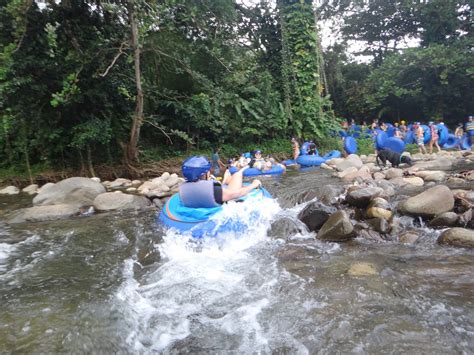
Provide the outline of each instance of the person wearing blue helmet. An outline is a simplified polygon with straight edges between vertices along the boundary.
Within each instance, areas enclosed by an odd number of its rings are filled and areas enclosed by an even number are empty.
[[[210,208],[219,206],[228,201],[239,198],[246,195],[255,188],[258,188],[262,183],[258,180],[254,180],[249,186],[243,186],[243,172],[245,168],[240,170],[232,175],[228,174],[224,179],[225,186],[221,185],[218,181],[212,180],[210,171],[212,164],[203,156],[193,156],[184,161],[182,167],[182,172],[186,182],[180,186],[179,193],[181,201],[186,207],[195,208]]]

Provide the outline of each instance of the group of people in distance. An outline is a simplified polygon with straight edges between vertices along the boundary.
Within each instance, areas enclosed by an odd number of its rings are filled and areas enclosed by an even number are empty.
[[[425,154],[427,153],[424,140],[425,133],[421,122],[414,122],[410,129],[405,120],[401,120],[400,122],[394,122],[393,127],[394,131],[393,136],[404,140],[407,134],[412,130],[420,153]],[[438,125],[444,125],[443,121],[439,120],[436,122],[431,120],[427,125],[430,130],[430,140],[428,144],[429,154],[433,153],[433,147],[435,147],[439,153],[441,150],[439,145],[440,131]],[[461,139],[466,132],[470,138],[471,146],[474,146],[474,116],[469,116],[467,121],[465,124],[459,123],[454,133],[455,137],[461,142]],[[374,136],[378,134],[377,128],[383,131],[388,131],[389,126],[383,122],[380,122],[375,118],[369,126],[364,120],[360,127],[361,132],[366,132],[369,128]],[[354,130],[356,126],[356,123],[354,119],[342,122],[342,129],[349,132]],[[457,149],[463,149],[460,142]]]

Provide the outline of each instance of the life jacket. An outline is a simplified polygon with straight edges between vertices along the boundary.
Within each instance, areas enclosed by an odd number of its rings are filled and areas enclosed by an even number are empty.
[[[208,208],[217,207],[221,205],[216,202],[214,195],[214,181],[210,180],[200,180],[196,182],[188,182],[181,185],[179,189],[179,195],[182,202],[186,207],[193,208]]]

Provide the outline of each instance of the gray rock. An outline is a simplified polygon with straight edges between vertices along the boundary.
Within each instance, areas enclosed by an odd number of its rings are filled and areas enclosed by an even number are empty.
[[[399,205],[401,212],[406,214],[425,217],[432,217],[452,210],[454,206],[454,199],[453,194],[449,188],[443,185],[438,185],[406,200]]]
[[[27,193],[31,195],[32,195],[38,192],[38,188],[39,188],[37,184],[32,184],[22,189],[22,192]]]
[[[8,186],[0,190],[0,195],[15,195],[20,193],[20,191],[17,187],[13,186]]]
[[[414,244],[418,240],[420,236],[416,232],[412,231],[407,231],[400,235],[399,240],[400,243],[407,244]]]
[[[58,204],[56,205],[36,206],[22,209],[14,211],[8,215],[6,217],[7,222],[12,224],[16,223],[47,221],[68,218],[79,214],[80,210],[78,206],[71,205],[67,204]]]
[[[403,170],[398,168],[389,168],[385,173],[386,179],[390,180],[390,179],[403,177]]]
[[[355,155],[356,154],[351,154],[342,162],[336,165],[336,169],[339,171],[343,171],[350,167],[354,167],[358,169],[360,169],[363,165],[363,163],[359,156]]]
[[[74,177],[59,182],[56,184],[45,189],[42,188],[37,196],[33,200],[33,205],[38,206],[64,204],[71,204],[79,207],[92,205],[95,198],[100,194],[106,192],[106,191],[103,185],[88,178]]]
[[[111,189],[115,189],[123,187],[127,187],[131,186],[131,181],[128,179],[120,178],[118,178],[107,185]]]
[[[303,191],[296,195],[296,203],[299,204],[310,201],[316,198],[323,203],[327,205],[335,204],[344,191],[344,187],[340,186],[330,185],[326,185],[316,189],[309,190],[307,191]]]
[[[121,193],[106,192],[99,195],[95,198],[93,204],[95,209],[99,211],[121,210],[132,209],[142,209],[150,206],[151,202],[146,198],[142,196],[133,195]]]
[[[415,166],[409,169],[410,171],[431,170],[442,170],[446,171],[451,169],[453,164],[453,160],[451,158],[445,157],[438,157],[437,159],[429,161],[416,162]]]
[[[424,181],[422,178],[414,176],[415,177],[411,177],[403,178],[403,181],[411,185],[416,186],[422,186],[424,185]]]
[[[322,227],[318,233],[317,238],[325,241],[329,241],[338,242],[347,241],[355,237],[354,228],[346,212],[342,210],[339,210],[331,215],[330,217]]]
[[[382,208],[387,210],[390,209],[390,206],[387,200],[381,197],[374,197],[370,202],[368,208],[375,207]]]
[[[379,233],[380,233],[384,234],[389,232],[390,228],[390,226],[386,219],[380,218],[373,218],[366,221],[373,229]]]
[[[372,182],[372,186],[376,186],[382,188],[384,191],[384,196],[389,197],[394,196],[395,194],[395,192],[394,185],[388,181],[384,180],[378,180],[380,181],[376,181]]]
[[[437,240],[440,245],[448,245],[456,247],[474,248],[474,231],[472,230],[461,228],[452,228],[445,231],[441,234]]]
[[[42,186],[38,189],[38,193],[40,193],[52,187],[53,186],[55,186],[55,183],[53,183],[49,182]]]
[[[443,181],[446,177],[446,173],[442,171],[419,171],[414,173],[416,176],[421,178],[428,182],[431,181],[435,182],[439,182]]]
[[[432,227],[450,227],[455,226],[459,218],[457,214],[453,212],[446,212],[436,216],[430,221],[428,225]]]
[[[335,208],[326,206],[319,202],[314,202],[307,205],[298,215],[298,219],[304,223],[310,231],[318,231],[329,218],[331,214],[337,210]]]
[[[170,176],[165,182],[168,187],[171,188],[179,183],[179,180],[175,173],[174,174]]]
[[[289,237],[296,234],[305,232],[306,228],[304,224],[298,220],[292,219],[288,217],[284,217],[277,220],[272,223],[268,231],[268,236],[284,239],[286,240]]]
[[[353,190],[348,193],[346,197],[346,202],[353,206],[360,207],[367,207],[369,204],[371,199],[384,195],[384,189],[377,187],[367,187],[365,188],[361,188]]]
[[[169,172],[164,172],[161,176],[161,177],[163,180],[164,181],[165,181],[171,176]]]

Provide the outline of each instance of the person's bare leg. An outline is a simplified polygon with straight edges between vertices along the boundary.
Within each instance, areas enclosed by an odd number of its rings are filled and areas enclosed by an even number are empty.
[[[432,154],[433,148],[433,143],[434,143],[432,139],[429,143],[429,153]]]
[[[229,170],[228,168],[225,172],[222,180],[222,184],[227,185],[230,183],[232,176],[232,175]]]
[[[243,177],[243,172],[248,166],[246,167],[241,169],[237,172],[232,175],[228,184],[228,189],[235,190],[239,189],[242,187]]]

